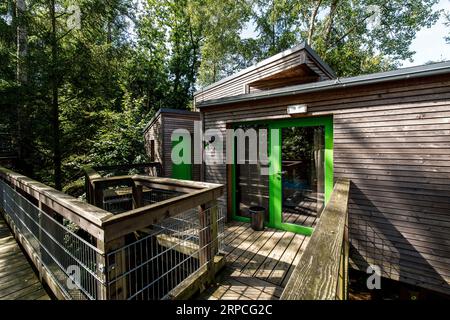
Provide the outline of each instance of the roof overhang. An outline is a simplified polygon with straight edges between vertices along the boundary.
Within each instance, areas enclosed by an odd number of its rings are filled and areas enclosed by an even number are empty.
[[[330,66],[319,57],[310,46],[304,42],[292,48],[279,53],[238,72],[222,79],[207,86],[195,92],[194,96],[224,84],[230,81],[254,70],[270,64],[285,57],[295,53],[299,51],[304,50],[315,63],[315,65],[319,68],[331,79],[336,78],[336,75]]]
[[[202,108],[212,106],[224,105],[248,101],[255,101],[270,98],[282,97],[305,93],[325,91],[335,89],[340,89],[364,85],[381,83],[390,81],[410,79],[424,77],[446,74],[450,74],[450,61],[400,69],[392,71],[371,74],[353,77],[315,82],[305,84],[258,92],[208,100],[198,103],[197,107]]]

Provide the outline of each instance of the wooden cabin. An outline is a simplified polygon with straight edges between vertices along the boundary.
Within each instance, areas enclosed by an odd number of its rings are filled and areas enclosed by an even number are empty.
[[[195,121],[200,121],[200,113],[184,110],[161,108],[155,115],[144,129],[144,136],[146,152],[151,162],[158,162],[162,164],[162,176],[190,180],[200,180],[200,165],[195,165],[193,159],[194,155],[192,154],[192,159],[191,164],[174,164],[171,159],[171,154],[173,146],[178,142],[171,140],[172,132],[177,129],[184,129],[193,135]]]
[[[384,277],[450,294],[450,61],[348,78],[336,78],[333,71],[307,45],[303,44],[274,56],[236,74],[221,80],[197,92],[194,99],[196,108],[200,111],[204,130],[219,129],[225,138],[225,129],[249,128],[273,130],[280,138],[276,141],[269,140],[270,161],[275,164],[276,172],[270,175],[260,175],[262,164],[228,164],[222,163],[203,165],[204,181],[227,185],[222,202],[227,208],[228,219],[249,221],[248,208],[257,204],[267,209],[266,225],[273,228],[311,235],[337,178],[349,178],[351,182],[349,205],[350,261],[352,267],[365,272],[370,264],[379,266]]]

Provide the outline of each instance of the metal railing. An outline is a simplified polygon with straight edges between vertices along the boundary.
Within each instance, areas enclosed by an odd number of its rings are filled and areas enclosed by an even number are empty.
[[[97,299],[99,290],[106,285],[103,279],[103,271],[104,267],[101,263],[103,254],[92,244],[75,233],[75,230],[71,230],[69,225],[65,225],[35,205],[29,200],[4,182],[0,180],[0,207],[5,214],[8,221],[12,223],[19,233],[24,237],[42,266],[57,284],[67,299]]]
[[[108,253],[107,259],[110,276],[108,287],[110,292],[120,292],[121,299],[134,300],[154,300],[167,299],[170,292],[179,285],[190,275],[194,273],[207,264],[208,260],[202,257],[209,247],[217,245],[220,249],[223,245],[223,235],[225,219],[222,208],[213,207],[205,210],[205,217],[210,217],[212,209],[217,211],[217,222],[218,228],[217,237],[206,242],[201,242],[202,234],[209,234],[212,226],[211,221],[203,223],[199,220],[199,214],[198,209],[191,209],[176,216],[165,219],[160,222],[141,232],[141,238],[119,249]]]
[[[36,181],[0,166],[0,210],[27,254],[41,276],[58,299],[151,299],[176,298],[187,294],[182,289],[187,279],[200,270],[202,285],[213,282],[214,272],[223,260],[218,255],[224,228],[225,216],[222,209],[217,206],[217,198],[223,194],[223,185],[145,176],[114,177],[106,178],[99,176],[93,184],[101,187],[94,189],[94,199],[97,207],[81,201]],[[121,189],[124,182],[128,190],[123,194],[132,199],[132,210],[120,210],[115,214],[102,209],[111,187],[118,183]],[[175,289],[178,294],[172,295]]]
[[[114,188],[104,189],[102,195],[102,200],[98,203],[102,203],[101,208],[112,213],[116,214],[131,210],[133,209],[133,201],[132,188],[126,187],[122,188]],[[144,188],[142,194],[142,201],[143,206],[156,203],[173,198],[184,194],[181,192],[172,191],[153,188],[152,189]]]

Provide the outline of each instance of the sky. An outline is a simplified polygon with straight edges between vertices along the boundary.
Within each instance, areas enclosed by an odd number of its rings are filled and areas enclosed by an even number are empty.
[[[414,62],[404,61],[402,67],[406,67],[420,65],[430,61],[450,60],[450,44],[446,44],[444,37],[450,35],[450,27],[446,27],[444,24],[444,18],[442,15],[438,22],[430,28],[424,28],[417,33],[415,39],[409,48],[417,53],[413,56]],[[434,7],[436,10],[443,9],[448,12],[450,9],[450,0],[440,0]]]
[[[446,27],[444,24],[444,18],[442,15],[433,27],[421,29],[417,34],[410,47],[411,50],[416,52],[412,57],[412,61],[404,60],[401,67],[407,67],[425,64],[430,61],[435,61],[450,60],[450,44],[446,44],[444,37],[450,35],[450,27]],[[257,35],[254,30],[254,25],[250,22],[243,31],[241,35],[244,38],[256,37]],[[448,12],[450,11],[450,0],[440,0],[434,7],[435,10],[443,9]]]

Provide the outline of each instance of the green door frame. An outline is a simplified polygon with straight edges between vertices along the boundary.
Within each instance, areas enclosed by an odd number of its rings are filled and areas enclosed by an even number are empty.
[[[270,153],[269,158],[270,163],[274,166],[273,174],[269,175],[269,221],[266,221],[265,226],[273,228],[288,231],[305,235],[310,236],[314,229],[310,227],[287,223],[282,223],[282,199],[281,201],[282,182],[280,177],[281,169],[281,134],[279,134],[279,140],[276,146],[271,145],[270,129],[281,129],[287,127],[300,127],[323,126],[325,129],[325,164],[324,168],[325,172],[324,176],[325,190],[325,204],[329,201],[333,187],[333,120],[332,116],[322,116],[318,117],[310,117],[286,119],[270,121],[256,121],[235,123],[235,125],[244,124],[248,124],[267,123],[269,131],[269,144],[268,149]],[[236,175],[235,160],[231,166],[232,172],[232,219],[239,221],[250,222],[249,218],[237,215],[236,209]],[[235,148],[234,141],[232,141],[232,157],[235,158]]]

